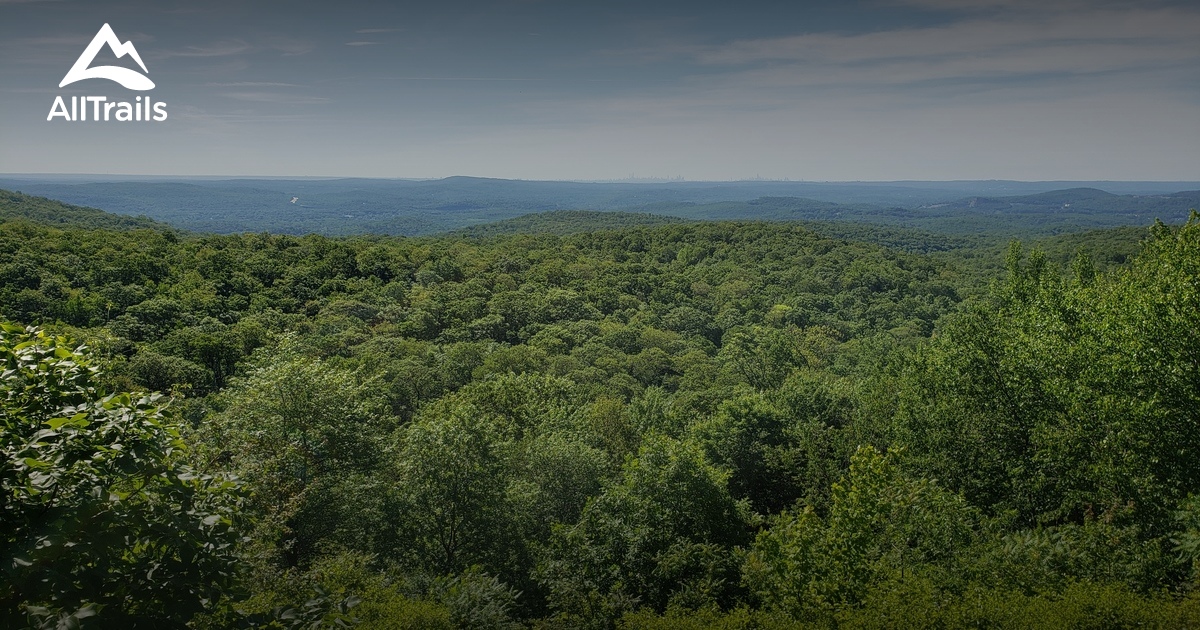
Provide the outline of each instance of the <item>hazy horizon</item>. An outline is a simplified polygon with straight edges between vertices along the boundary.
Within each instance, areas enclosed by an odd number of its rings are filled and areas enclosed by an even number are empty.
[[[361,180],[384,181],[440,181],[452,179],[470,179],[537,182],[572,184],[756,184],[828,184],[832,185],[923,184],[985,184],[990,181],[999,184],[1101,184],[1144,184],[1200,186],[1200,180],[1143,179],[1067,180],[962,179],[849,180],[821,180],[752,178],[738,179],[692,179],[658,178],[653,176],[627,176],[623,178],[593,179],[574,178],[566,179],[500,178],[484,175],[459,174],[439,176],[432,178],[408,178],[402,176],[328,175],[295,175],[225,174],[203,175],[132,173],[0,173],[0,180],[39,179],[115,181],[166,180],[174,181],[271,180]]]
[[[1186,1],[878,0],[743,3],[665,2],[554,3],[532,0],[393,3],[240,2],[0,0],[0,172],[183,177],[352,177],[426,179],[463,176],[546,181],[623,181],[630,176],[710,181],[783,180],[817,182],[976,181],[1196,181],[1200,170],[1200,7]],[[135,93],[102,79],[56,87],[102,24],[106,23],[146,61],[155,101],[169,103],[170,119],[155,124],[46,122],[54,96],[98,94],[132,101]],[[133,67],[104,50],[96,62]]]

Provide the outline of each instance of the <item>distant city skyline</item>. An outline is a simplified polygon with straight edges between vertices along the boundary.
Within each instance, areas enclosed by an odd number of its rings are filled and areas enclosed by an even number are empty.
[[[0,173],[94,173],[122,175],[436,178],[456,175],[537,180],[624,180],[629,179],[848,181],[953,180],[1200,180],[1200,7],[1193,2],[1080,0],[863,0],[816,2],[556,2],[529,0],[394,3],[240,2],[0,0]],[[56,96],[106,95],[131,103],[140,94],[99,78],[57,87],[103,23],[137,49],[154,84],[153,101],[169,103],[170,119],[156,124],[45,121]],[[105,49],[95,62],[137,68]]]

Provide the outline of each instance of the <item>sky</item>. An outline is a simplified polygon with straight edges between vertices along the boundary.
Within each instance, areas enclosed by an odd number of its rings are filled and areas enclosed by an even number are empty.
[[[91,173],[188,176],[334,176],[430,178],[460,175],[525,179],[619,179],[632,176],[713,180],[760,178],[820,181],[1002,179],[1031,180],[1200,180],[1200,2],[1076,0],[595,1],[535,0],[408,2],[227,0],[195,1],[0,0],[0,173]],[[61,88],[57,86],[104,23],[136,47],[156,87],[146,94],[167,105],[168,121],[144,123],[46,121],[56,96],[105,95],[109,100],[132,101],[139,95],[105,79],[90,79]],[[137,66],[105,49],[92,65]]]

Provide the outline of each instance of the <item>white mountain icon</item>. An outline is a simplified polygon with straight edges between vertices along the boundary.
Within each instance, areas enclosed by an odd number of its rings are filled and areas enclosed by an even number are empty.
[[[149,78],[130,69],[116,66],[104,66],[88,67],[106,43],[118,59],[128,54],[147,74],[148,71],[132,42],[121,43],[110,25],[105,23],[60,83],[59,88],[82,80],[98,78],[111,80],[130,90],[144,91],[153,89],[155,85]]]

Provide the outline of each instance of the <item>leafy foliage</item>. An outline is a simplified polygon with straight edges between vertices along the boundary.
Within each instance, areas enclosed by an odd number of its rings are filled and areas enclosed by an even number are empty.
[[[549,588],[551,606],[576,624],[618,617],[623,612],[643,605],[660,611],[673,604],[689,606],[728,602],[736,575],[736,556],[730,550],[748,540],[750,519],[745,506],[735,501],[726,488],[727,473],[707,463],[697,445],[652,435],[634,458],[623,467],[622,476],[609,484],[584,510],[578,524],[556,530],[539,575]]]
[[[894,452],[886,457],[869,447],[862,448],[853,456],[846,479],[833,487],[829,516],[823,520],[809,508],[781,515],[769,530],[760,533],[746,563],[746,580],[768,609],[780,610],[800,619],[818,619],[843,607],[860,603],[874,584],[890,578],[903,577],[905,571],[922,573],[932,566],[953,564],[955,554],[970,544],[974,522],[967,504],[960,498],[923,479],[909,478],[898,469]]]
[[[1072,280],[1059,280],[1036,252],[1024,264],[1016,247],[1010,255],[1010,278],[989,307],[973,308],[946,327],[946,334],[914,361],[898,421],[898,441],[912,445],[929,473],[951,481],[973,501],[999,515],[1010,511],[1023,524],[1079,523],[1094,515],[1141,522],[1160,532],[1169,524],[1171,509],[1200,483],[1200,470],[1188,454],[1197,448],[1200,396],[1194,385],[1198,376],[1196,321],[1200,321],[1200,293],[1197,289],[1200,225],[1194,221],[1177,233],[1159,225],[1154,239],[1131,269],[1099,280],[1084,272]]]
[[[97,385],[97,370],[90,351],[45,331],[0,325],[0,447],[2,451],[0,524],[6,560],[2,590],[4,625],[20,626],[26,615],[37,625],[68,624],[92,617],[109,627],[157,627],[182,623],[211,603],[233,582],[239,537],[236,525],[241,500],[236,483],[224,476],[200,474],[188,465],[180,427],[157,395],[106,394]]]

